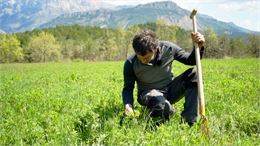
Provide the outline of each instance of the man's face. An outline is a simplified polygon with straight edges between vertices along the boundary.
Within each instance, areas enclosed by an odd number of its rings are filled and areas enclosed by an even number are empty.
[[[148,52],[144,55],[142,56],[141,54],[137,54],[137,57],[139,61],[143,64],[147,64],[152,60],[153,60],[155,56],[155,52],[157,51],[151,51],[153,52]]]

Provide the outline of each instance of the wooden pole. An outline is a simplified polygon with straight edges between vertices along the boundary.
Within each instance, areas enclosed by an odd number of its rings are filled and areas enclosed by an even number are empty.
[[[195,48],[196,66],[197,70],[197,74],[198,82],[197,81],[198,88],[199,106],[199,113],[201,117],[202,121],[202,131],[204,135],[208,136],[208,120],[205,113],[205,108],[204,91],[203,85],[202,70],[200,58],[200,49],[196,43]],[[196,19],[197,10],[194,9],[191,14],[190,17],[192,19],[193,27],[193,32],[195,33],[197,32],[197,28]]]

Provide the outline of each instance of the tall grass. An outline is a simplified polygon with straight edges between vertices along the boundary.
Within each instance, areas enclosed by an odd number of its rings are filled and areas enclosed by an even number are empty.
[[[141,114],[139,118],[124,120],[122,125],[119,124],[122,116],[123,109],[121,93],[123,85],[123,62],[102,62],[94,63],[90,62],[70,63],[22,64],[4,64],[0,65],[0,133],[0,145],[19,145],[23,144],[54,145],[76,144],[103,145],[203,145],[260,145],[260,129],[259,92],[260,87],[259,76],[259,60],[255,59],[225,59],[223,60],[202,60],[206,103],[206,113],[209,119],[209,127],[210,133],[209,138],[203,137],[201,131],[199,122],[190,128],[189,126],[180,122],[180,114],[183,109],[184,99],[172,106],[178,111],[169,121],[158,127],[154,127],[153,122],[145,115],[141,106],[135,100],[135,109],[139,110]],[[189,67],[173,62],[173,70],[175,75],[179,75]]]

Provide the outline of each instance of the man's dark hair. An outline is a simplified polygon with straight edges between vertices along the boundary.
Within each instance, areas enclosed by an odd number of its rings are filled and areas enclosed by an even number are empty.
[[[139,33],[134,36],[132,45],[134,49],[134,51],[138,54],[142,55],[143,56],[147,54],[145,53],[151,52],[156,49],[158,45],[158,41],[156,37],[156,34],[152,31],[149,30],[145,30]]]

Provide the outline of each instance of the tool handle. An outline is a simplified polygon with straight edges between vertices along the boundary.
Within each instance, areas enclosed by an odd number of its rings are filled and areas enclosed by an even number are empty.
[[[198,88],[199,104],[199,111],[200,115],[205,116],[205,107],[204,94],[203,85],[202,70],[200,58],[200,49],[196,43],[195,45],[195,52],[196,64],[197,72],[198,84],[197,82]],[[196,12],[198,11],[194,10],[193,10],[192,14],[194,14],[190,17],[192,18],[193,28],[193,32],[196,33],[197,31],[196,16]]]

